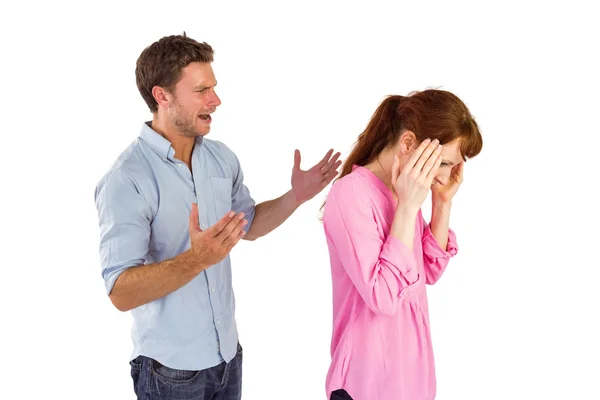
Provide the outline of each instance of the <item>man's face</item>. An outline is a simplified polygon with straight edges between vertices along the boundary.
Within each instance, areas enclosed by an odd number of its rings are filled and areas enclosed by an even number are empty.
[[[169,120],[180,132],[183,136],[190,137],[204,136],[209,133],[212,119],[211,115],[221,103],[221,102],[215,91],[215,87],[217,83],[210,63],[194,62],[182,69],[180,79],[176,84],[168,110],[168,116]]]

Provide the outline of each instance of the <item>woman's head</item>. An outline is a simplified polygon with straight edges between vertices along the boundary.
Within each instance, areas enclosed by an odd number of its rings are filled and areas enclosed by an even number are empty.
[[[381,153],[393,149],[401,159],[409,157],[412,151],[425,139],[438,139],[443,146],[443,154],[454,161],[440,167],[439,175],[442,179],[449,174],[453,166],[479,154],[482,148],[482,138],[477,124],[464,103],[455,95],[447,91],[431,89],[412,93],[408,96],[390,95],[379,105],[366,128],[359,136],[354,148],[345,161],[339,178],[351,172],[354,165],[364,166],[376,160]]]

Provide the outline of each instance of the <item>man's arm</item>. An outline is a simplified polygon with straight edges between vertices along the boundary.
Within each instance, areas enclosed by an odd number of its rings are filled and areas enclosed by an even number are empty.
[[[232,209],[246,213],[249,224],[244,240],[254,240],[271,232],[288,219],[302,204],[311,199],[329,184],[337,174],[337,169],[342,163],[338,160],[340,153],[333,154],[333,149],[326,153],[322,160],[306,172],[300,169],[301,156],[299,151],[295,150],[294,165],[292,170],[291,189],[281,196],[275,199],[256,204],[244,182],[244,175],[238,158],[227,146],[223,145],[231,160],[233,178],[232,195]]]
[[[198,212],[197,205],[193,203],[189,223],[189,228],[191,247],[190,249],[171,259],[158,263],[128,268],[117,279],[109,296],[115,307],[121,311],[127,311],[165,296],[190,282],[199,273],[222,260],[230,251],[245,233],[242,229],[247,221],[243,219],[243,214],[230,213],[205,231],[201,230],[198,223]]]
[[[242,214],[230,213],[205,231],[201,230],[198,224],[198,206],[193,203],[190,215],[190,236],[191,248],[172,259],[153,264],[128,268],[117,279],[109,296],[113,304],[121,311],[127,311],[165,296],[185,285],[201,272],[222,260],[232,249],[245,233],[242,229],[247,222]]]
[[[119,311],[127,311],[165,296],[171,293],[190,282],[196,275],[207,268],[193,259],[189,250],[171,259],[158,263],[131,267],[122,272],[117,279],[109,295],[110,300]]]
[[[249,240],[254,240],[269,233],[278,227],[290,217],[301,204],[295,198],[291,190],[278,198],[260,203],[255,206],[255,213],[253,222],[249,230],[244,239]]]
[[[190,249],[172,258],[155,264],[144,265],[148,250],[151,227],[152,212],[134,179],[124,171],[117,170],[112,172],[102,179],[97,188],[95,195],[100,227],[100,255],[103,275],[108,296],[118,310],[126,311],[160,298],[178,289],[193,279],[198,273],[222,260],[243,235],[242,229],[247,222],[242,214],[229,213],[214,225],[204,231],[200,230],[197,206],[193,203],[189,221]]]

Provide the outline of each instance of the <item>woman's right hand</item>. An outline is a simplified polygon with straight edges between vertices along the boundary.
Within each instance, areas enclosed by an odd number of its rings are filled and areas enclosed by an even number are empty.
[[[401,170],[399,160],[396,155],[392,169],[392,184],[395,192],[398,198],[398,207],[405,207],[411,210],[418,210],[426,199],[432,184],[434,178],[440,166],[442,160],[441,151],[442,147],[437,139],[432,141],[426,138],[415,150],[404,167]]]

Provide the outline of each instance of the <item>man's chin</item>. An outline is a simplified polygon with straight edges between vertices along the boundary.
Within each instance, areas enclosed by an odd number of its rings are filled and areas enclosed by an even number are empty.
[[[209,124],[202,124],[199,126],[197,125],[195,130],[198,137],[199,136],[205,136],[210,132],[211,128]]]

